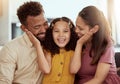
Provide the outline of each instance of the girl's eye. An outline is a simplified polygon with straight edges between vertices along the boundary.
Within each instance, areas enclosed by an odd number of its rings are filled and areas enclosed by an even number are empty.
[[[52,30],[55,32],[60,32],[57,30]]]
[[[63,31],[66,32],[68,32],[68,30]]]
[[[56,32],[60,32],[58,31],[53,31]]]
[[[63,31],[65,32],[69,32],[71,30],[68,28]]]

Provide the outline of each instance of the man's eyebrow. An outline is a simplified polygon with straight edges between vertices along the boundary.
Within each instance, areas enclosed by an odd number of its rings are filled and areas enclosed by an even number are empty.
[[[48,23],[48,21],[43,22],[46,23]]]

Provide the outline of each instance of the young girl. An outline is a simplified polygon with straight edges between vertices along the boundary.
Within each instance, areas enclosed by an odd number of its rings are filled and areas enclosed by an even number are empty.
[[[50,25],[50,26],[46,32],[46,35],[44,45],[44,54],[42,48],[39,41],[28,31],[26,31],[31,41],[34,45],[37,50],[38,58],[38,63],[40,67],[40,68],[44,73],[48,73],[44,75],[42,84],[73,84],[74,82],[74,74],[71,74],[70,71],[71,65],[70,67],[71,58],[73,57],[74,51],[76,44],[77,38],[77,34],[75,32],[75,27],[70,19],[66,17],[61,17],[63,18],[57,18],[52,21]]]
[[[97,9],[97,8],[93,6],[90,6],[86,7],[79,13],[77,18],[76,21],[76,31],[78,35],[81,38],[77,41],[77,45],[75,51],[74,59],[72,59],[72,63],[70,63],[74,66],[74,70],[71,72],[76,73],[78,70],[78,72],[76,75],[75,84],[120,84],[120,79],[117,74],[116,66],[114,56],[114,49],[113,42],[111,38],[110,30],[109,25],[108,25],[102,12]],[[87,32],[92,31],[93,33],[93,35]]]

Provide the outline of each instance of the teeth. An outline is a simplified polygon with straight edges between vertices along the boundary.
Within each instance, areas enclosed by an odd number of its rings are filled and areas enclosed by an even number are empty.
[[[61,43],[62,43],[66,40],[62,38],[61,38],[57,40]]]
[[[79,37],[82,37],[84,35],[78,34]]]

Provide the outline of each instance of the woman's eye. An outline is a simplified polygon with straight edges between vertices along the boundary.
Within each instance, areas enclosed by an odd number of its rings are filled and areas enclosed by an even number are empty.
[[[54,30],[54,32],[60,32],[58,30]]]
[[[66,32],[68,32],[68,30],[63,31]]]

